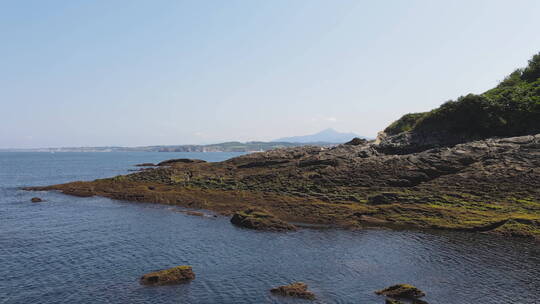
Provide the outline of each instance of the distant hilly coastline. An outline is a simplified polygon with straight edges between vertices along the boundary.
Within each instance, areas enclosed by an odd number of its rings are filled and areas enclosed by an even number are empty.
[[[223,143],[204,145],[176,145],[129,147],[108,146],[100,147],[71,147],[49,148],[25,149],[1,149],[0,152],[48,152],[52,153],[71,152],[251,152],[266,151],[278,148],[297,147],[305,144],[282,142],[248,142],[244,143],[240,142],[225,142]],[[313,145],[327,146],[331,143],[313,143]]]
[[[274,142],[304,143],[328,143],[341,144],[347,142],[356,137],[365,138],[354,133],[342,133],[330,128],[314,134],[302,136],[297,136],[281,138],[271,141]]]
[[[298,136],[279,139],[268,142],[261,141],[241,142],[233,141],[214,144],[200,145],[163,145],[151,146],[129,147],[113,146],[91,147],[71,147],[49,148],[23,149],[0,149],[0,152],[50,152],[54,153],[59,152],[255,152],[266,151],[279,148],[297,147],[299,146],[310,145],[326,147],[347,142],[356,137],[361,137],[353,133],[341,133],[331,129],[327,129],[318,133],[304,136]]]

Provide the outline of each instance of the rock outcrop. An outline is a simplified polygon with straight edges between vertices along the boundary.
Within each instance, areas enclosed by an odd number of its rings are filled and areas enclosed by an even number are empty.
[[[431,132],[427,133],[421,132],[404,132],[394,135],[389,135],[383,132],[380,132],[376,140],[378,144],[376,147],[377,151],[384,154],[407,154],[421,152],[429,149],[436,148],[450,147],[467,141],[467,140],[455,134],[444,132]]]
[[[277,287],[270,290],[272,293],[277,294],[282,296],[300,298],[312,300],[315,299],[315,293],[308,291],[308,285],[302,282],[296,282],[291,284]]]
[[[365,139],[360,138],[356,137],[350,141],[344,144],[347,145],[352,145],[354,146],[366,144],[368,141]]]
[[[425,296],[424,292],[414,286],[407,284],[397,284],[381,290],[374,292],[379,295],[383,295],[393,299],[400,299],[415,300]]]
[[[368,142],[355,145],[341,145],[330,148],[307,146],[249,154],[218,163],[177,161],[161,166],[123,176],[89,182],[76,182],[46,187],[31,187],[27,190],[59,190],[67,194],[81,196],[99,195],[122,200],[173,204],[195,209],[207,209],[231,216],[239,210],[254,208],[276,216],[238,213],[232,222],[249,228],[278,227],[280,231],[292,229],[285,222],[299,222],[353,228],[377,225],[470,231],[540,239],[540,134],[507,138],[494,138],[406,154],[387,154],[380,152],[377,142]]]
[[[141,167],[151,167],[156,166],[155,164],[151,163],[140,163],[142,164],[137,164],[134,166]]]
[[[157,166],[167,166],[172,165],[176,163],[204,163],[207,161],[195,159],[189,159],[183,158],[181,159],[174,159],[163,161],[157,164]]]
[[[175,284],[186,283],[196,278],[191,266],[183,266],[179,266],[168,269],[158,271],[149,273],[144,275],[140,278],[140,283],[143,285],[162,285]]]
[[[231,221],[232,224],[246,228],[258,230],[275,231],[289,231],[296,230],[295,226],[277,218],[273,215],[267,212],[261,210],[253,209],[249,209],[237,212],[232,216]]]
[[[37,197],[33,197],[32,199],[31,197],[31,202],[36,203],[44,201],[40,198],[38,197]]]

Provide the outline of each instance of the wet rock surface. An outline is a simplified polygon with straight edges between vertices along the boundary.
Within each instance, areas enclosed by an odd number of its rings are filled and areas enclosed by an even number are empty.
[[[186,266],[184,265],[149,273],[144,275],[140,279],[140,283],[143,285],[162,285],[175,284],[186,283],[196,278],[191,266]]]
[[[308,291],[308,285],[302,282],[296,282],[291,284],[277,287],[270,290],[272,294],[288,297],[292,297],[312,300],[315,299],[315,293]]]
[[[291,231],[296,230],[295,226],[277,218],[273,215],[267,212],[261,210],[253,209],[248,209],[243,211],[237,212],[233,215],[231,219],[231,223],[238,226],[246,228],[258,230],[275,231]]]
[[[32,199],[31,197],[31,202],[35,203],[42,202],[44,201],[40,198],[38,197],[33,197]]]
[[[415,300],[425,296],[424,292],[412,285],[406,284],[396,284],[398,285],[393,285],[384,289],[374,292],[379,295],[383,295],[393,299],[400,299]]]

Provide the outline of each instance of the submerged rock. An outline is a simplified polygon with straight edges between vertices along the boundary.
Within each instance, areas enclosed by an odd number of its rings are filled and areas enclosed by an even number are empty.
[[[244,211],[236,212],[231,219],[231,223],[235,225],[251,229],[259,230],[278,231],[289,231],[296,230],[295,226],[277,218],[273,215],[264,211],[253,209],[248,209]]]
[[[33,197],[32,199],[31,197],[31,202],[36,203],[44,201],[40,198],[38,197],[37,197]]]
[[[406,284],[397,284],[381,290],[374,292],[379,295],[384,295],[391,298],[400,298],[412,300],[420,298],[426,295],[424,292],[412,285]]]
[[[272,293],[284,296],[300,298],[312,300],[315,299],[315,294],[307,290],[308,288],[307,284],[300,282],[296,282],[291,284],[277,287],[270,290]]]
[[[186,283],[196,278],[191,266],[183,265],[164,270],[153,272],[143,275],[140,279],[140,283],[143,285],[156,285],[175,284]]]

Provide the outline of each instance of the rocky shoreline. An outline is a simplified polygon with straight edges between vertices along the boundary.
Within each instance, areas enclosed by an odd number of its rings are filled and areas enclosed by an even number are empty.
[[[283,227],[288,227],[285,222],[316,224],[355,229],[370,226],[409,227],[470,231],[540,239],[540,134],[506,138],[492,138],[464,143],[449,147],[434,148],[413,153],[395,153],[396,149],[403,151],[411,149],[405,147],[416,144],[405,141],[409,137],[401,135],[397,138],[385,137],[372,142],[356,139],[349,143],[330,148],[309,146],[275,150],[245,155],[214,164],[198,160],[170,160],[132,174],[86,182],[75,182],[44,187],[29,187],[25,190],[58,190],[68,195],[85,196],[97,195],[122,200],[159,203],[210,210],[228,215],[254,208],[266,214]]]

